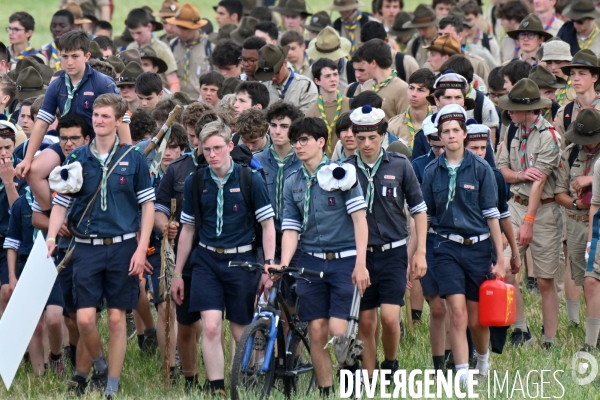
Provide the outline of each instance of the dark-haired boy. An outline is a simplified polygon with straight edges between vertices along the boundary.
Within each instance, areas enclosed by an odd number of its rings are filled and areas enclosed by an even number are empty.
[[[223,75],[216,71],[209,71],[202,74],[199,78],[200,90],[200,94],[201,100],[211,105],[216,108],[219,102],[219,98],[218,93],[223,83],[224,79]]]
[[[56,71],[62,70],[60,52],[58,48],[58,43],[62,35],[74,29],[74,15],[67,10],[60,10],[55,12],[50,23],[50,30],[53,40],[42,47],[41,52],[44,54],[48,61],[48,66],[52,68]]]
[[[95,37],[104,36],[102,37],[112,38],[112,32],[113,30],[112,25],[110,22],[103,20],[99,20],[92,23],[92,35]]]
[[[278,43],[279,32],[276,24],[270,21],[263,21],[256,25],[255,30],[255,35],[265,40],[267,44],[277,45]]]
[[[242,55],[242,47],[231,39],[230,39],[220,41],[218,45],[213,50],[211,57],[211,61],[217,71],[221,73],[225,78],[234,77],[244,80],[245,76],[242,75],[242,67],[240,59]]]
[[[508,32],[518,29],[520,23],[529,13],[529,5],[520,0],[509,0],[505,2],[500,2],[496,7],[495,15],[499,20],[504,32]],[[505,33],[500,42],[500,58],[502,64],[519,57],[520,46],[518,40],[512,39]]]
[[[236,100],[234,107],[237,114],[252,107],[256,107],[265,110],[269,105],[269,93],[265,86],[259,82],[242,82],[235,90]]]
[[[241,2],[237,0],[221,0],[218,5],[213,7],[214,11],[215,11],[217,24],[220,28],[228,24],[234,24],[238,26],[243,14],[243,7]]]
[[[246,75],[246,81],[256,81],[254,74],[258,60],[258,51],[267,44],[264,39],[257,36],[252,36],[247,38],[242,45],[242,49],[241,62],[244,74]]]
[[[288,31],[280,38],[281,46],[288,46],[289,48],[286,59],[292,66],[295,72],[310,78],[309,69],[310,69],[310,65],[306,51],[306,44],[303,35],[296,31]]]
[[[11,45],[8,49],[13,67],[18,61],[24,57],[34,57],[39,62],[43,64],[47,63],[46,57],[40,52],[32,47],[29,41],[30,41],[35,29],[35,20],[29,13],[22,11],[10,15],[8,28],[6,28]]]
[[[145,72],[138,76],[135,82],[135,90],[140,106],[145,109],[151,111],[156,107],[156,105],[163,95],[163,91],[162,80],[158,74],[149,72]]]

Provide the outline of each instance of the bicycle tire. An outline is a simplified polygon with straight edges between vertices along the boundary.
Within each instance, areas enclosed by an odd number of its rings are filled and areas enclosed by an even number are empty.
[[[231,381],[231,400],[237,400],[248,397],[248,394],[252,394],[261,400],[268,398],[275,381],[275,351],[273,350],[271,354],[271,360],[269,370],[265,373],[260,373],[264,360],[264,354],[268,341],[270,326],[270,320],[266,319],[258,319],[247,326],[237,346],[232,366]],[[249,360],[246,371],[242,371],[242,365],[244,357],[249,341],[252,341],[252,354],[249,355]],[[258,343],[265,343],[261,348],[256,349]],[[256,333],[261,333],[262,337],[256,338]],[[261,353],[263,353],[262,361],[260,358]],[[250,376],[249,372],[254,372]],[[260,382],[263,378],[265,382]]]
[[[293,395],[303,397],[307,396],[316,386],[316,377],[312,363],[310,352],[310,348],[308,339],[303,337],[295,331],[291,333],[291,337],[286,358],[286,374],[293,372],[297,372],[297,376],[287,376],[285,380],[285,398],[290,399]],[[302,331],[306,332],[306,328]]]

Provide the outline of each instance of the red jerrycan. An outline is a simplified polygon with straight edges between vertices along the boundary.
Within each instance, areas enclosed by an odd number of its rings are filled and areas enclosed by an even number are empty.
[[[484,326],[495,326],[500,327],[509,326],[515,323],[516,319],[516,300],[514,285],[506,284],[503,279],[499,278],[490,273],[489,279],[484,282],[480,287],[479,292],[479,317],[480,323]]]

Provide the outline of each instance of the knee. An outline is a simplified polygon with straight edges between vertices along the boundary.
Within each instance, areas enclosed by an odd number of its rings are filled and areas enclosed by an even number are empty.
[[[221,321],[205,321],[203,324],[203,337],[210,341],[216,340],[220,340],[221,336]]]
[[[96,325],[96,320],[95,315],[89,315],[79,314],[78,312],[77,319],[77,324],[80,330],[83,331],[89,331],[95,329]]]
[[[59,315],[54,315],[49,318],[46,318],[46,324],[48,329],[52,331],[62,331],[62,317],[61,319]]]
[[[327,341],[329,326],[328,328],[327,320],[323,320],[323,322],[319,321],[313,321],[309,323],[309,335],[311,342],[318,343],[324,343]]]
[[[468,322],[468,316],[466,308],[461,308],[457,307],[452,309],[451,320],[450,322],[452,327],[458,329],[463,329],[467,326]]]
[[[359,329],[364,336],[369,337],[373,336],[375,333],[377,326],[377,318],[373,316],[367,315],[363,316],[360,316],[359,321]]]
[[[8,304],[10,297],[7,285],[3,285],[0,291],[1,301],[2,299],[3,304]]]
[[[399,321],[400,315],[399,313],[393,314],[395,313],[381,313],[381,321],[382,327],[386,329],[386,330],[390,330],[398,328],[399,330]]]
[[[554,279],[550,278],[549,279],[543,278],[538,278],[537,280],[539,288],[540,288],[540,292],[544,293],[548,293],[554,291],[555,293],[556,289],[555,286]]]
[[[431,301],[430,304],[430,316],[432,320],[440,321],[444,321],[444,320],[446,316],[446,307],[445,302],[440,300],[441,301]]]
[[[113,331],[113,332],[125,327],[125,320],[124,315],[121,315],[121,313],[115,313],[117,312],[113,313],[109,313],[107,320],[107,324],[109,331]]]

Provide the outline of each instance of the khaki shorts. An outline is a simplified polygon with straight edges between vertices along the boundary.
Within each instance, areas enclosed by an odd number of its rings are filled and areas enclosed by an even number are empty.
[[[587,264],[585,260],[585,255],[588,232],[588,222],[584,221],[576,220],[567,216],[567,231],[568,235],[567,240],[567,245],[571,268],[571,276],[577,287],[578,286],[583,286],[585,278],[585,273]]]
[[[562,246],[563,229],[562,218],[559,205],[555,202],[544,204],[540,204],[537,211],[533,228],[533,235],[531,243],[526,246],[521,246],[517,241],[520,256],[522,260],[525,260],[525,251],[530,248],[533,261],[533,271],[536,278],[554,279],[559,271],[560,265],[560,254]],[[512,198],[508,203],[511,216],[511,220],[516,240],[517,234],[527,212],[527,207],[517,203]],[[510,247],[507,247],[504,252],[504,257],[509,257],[512,255]]]

